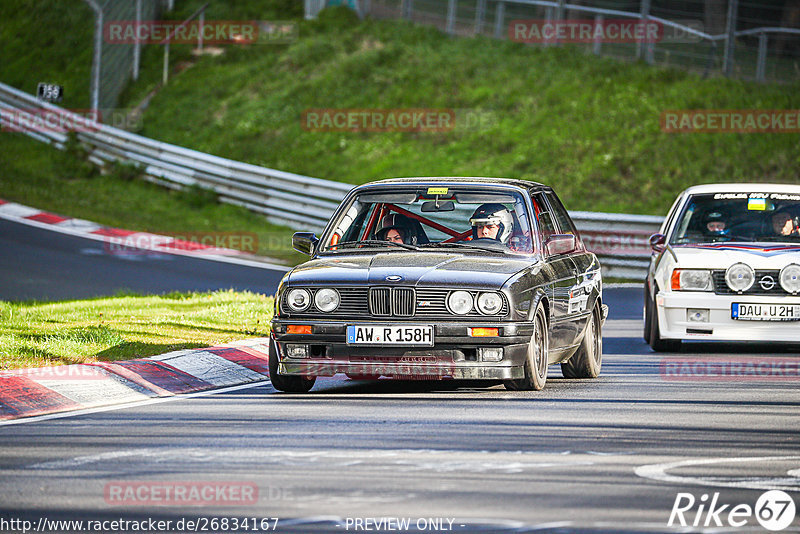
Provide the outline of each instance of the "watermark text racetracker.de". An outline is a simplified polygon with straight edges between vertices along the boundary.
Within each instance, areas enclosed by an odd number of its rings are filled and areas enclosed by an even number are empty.
[[[278,44],[289,43],[297,40],[299,32],[297,23],[293,21],[239,20],[204,20],[201,25],[200,21],[148,20],[138,22],[134,20],[113,20],[105,22],[103,30],[104,41],[109,44],[117,45],[126,44],[163,44],[169,39],[170,44],[197,44],[201,39],[204,44]]]
[[[697,33],[702,31],[703,25],[700,21],[682,21],[676,26],[668,25],[652,20],[643,21],[638,19],[618,19],[610,18],[601,20],[583,19],[528,19],[512,20],[508,26],[509,39],[516,42],[545,44],[562,43],[681,43],[699,42],[700,38]]]
[[[0,132],[37,133],[97,132],[102,124],[128,130],[134,130],[141,127],[141,115],[126,109],[65,109],[45,107],[34,108],[0,109]]]
[[[160,534],[189,532],[238,533],[270,532],[278,530],[279,518],[274,517],[184,517],[173,519],[159,519],[155,518],[129,519],[122,518],[95,520],[89,519],[58,519],[42,516],[35,520],[0,517],[0,532],[25,534],[32,533],[49,534],[59,532],[94,532],[104,534],[126,532],[135,532],[139,534]]]
[[[369,108],[315,108],[303,110],[301,117],[301,126],[304,130],[314,132],[404,132],[437,133],[465,130],[487,129],[496,125],[498,121],[496,114],[487,110],[460,108],[397,108],[391,109]]]
[[[670,381],[702,382],[709,381],[800,381],[800,361],[788,358],[768,357],[712,357],[702,358],[680,357],[668,357],[661,360],[660,367],[660,375],[663,380]]]
[[[787,109],[779,110],[757,109],[730,110],[718,109],[688,109],[686,110],[665,110],[661,112],[660,119],[661,130],[666,133],[800,133],[800,109]]]

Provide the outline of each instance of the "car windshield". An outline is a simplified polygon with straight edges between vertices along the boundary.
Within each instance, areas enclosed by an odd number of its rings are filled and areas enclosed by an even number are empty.
[[[751,193],[722,193],[693,195],[688,201],[679,219],[670,241],[671,244],[709,243],[730,241],[743,242],[783,242],[796,243],[800,242],[800,195],[784,193],[762,193],[755,191]]]
[[[523,196],[514,190],[493,191],[481,188],[437,187],[411,187],[365,191],[354,197],[322,237],[325,251],[342,251],[383,249],[387,251],[452,249],[512,254],[532,254],[534,248],[529,217]]]

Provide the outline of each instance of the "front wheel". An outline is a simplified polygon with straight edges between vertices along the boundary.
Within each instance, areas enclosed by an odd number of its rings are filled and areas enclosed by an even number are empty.
[[[600,373],[602,361],[602,326],[600,306],[598,302],[594,309],[582,342],[577,352],[567,361],[561,364],[562,373],[565,378],[596,378]]]
[[[278,356],[275,341],[270,337],[269,352],[269,370],[270,380],[274,388],[280,391],[292,393],[306,393],[311,390],[317,377],[291,376],[280,375],[278,371]]]
[[[537,308],[534,318],[534,331],[528,347],[527,355],[524,366],[524,378],[503,381],[506,389],[515,391],[526,390],[541,390],[545,385],[548,367],[548,350],[549,336],[544,306],[540,303]]]

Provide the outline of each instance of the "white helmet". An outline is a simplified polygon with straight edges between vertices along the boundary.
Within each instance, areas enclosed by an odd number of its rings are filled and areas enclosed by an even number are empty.
[[[497,224],[499,228],[495,239],[507,245],[513,232],[513,217],[509,210],[502,204],[498,203],[488,203],[480,206],[473,214],[469,221],[472,227],[472,233],[473,239],[478,239],[477,228],[477,224]]]

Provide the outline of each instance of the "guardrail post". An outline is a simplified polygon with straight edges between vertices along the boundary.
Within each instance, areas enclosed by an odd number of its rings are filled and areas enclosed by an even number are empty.
[[[450,34],[454,34],[455,30],[455,23],[457,4],[457,0],[448,0],[447,12],[446,33]]]
[[[496,3],[495,20],[495,29],[494,36],[498,39],[502,39],[503,35],[503,31],[505,14],[505,2],[501,1]]]
[[[401,17],[407,20],[412,20],[413,4],[413,0],[402,0],[401,7]]]
[[[553,21],[553,10],[550,6],[545,9],[545,23],[547,26],[551,26]],[[552,43],[545,39],[542,42],[543,46],[548,47],[546,46],[551,46]]]
[[[767,55],[767,35],[763,32],[759,32],[759,43],[756,73],[756,80],[759,82],[765,82],[765,66]]]
[[[164,56],[162,76],[162,81],[163,85],[167,85],[168,79],[169,57],[169,51],[170,43],[171,42],[167,41],[164,47]]]
[[[602,29],[604,18],[602,14],[598,14],[595,16],[594,27],[595,31],[593,45],[593,52],[596,56],[601,54],[602,38]]]
[[[479,34],[483,32],[486,4],[486,0],[477,0],[476,6],[475,29],[475,34]]]
[[[725,46],[723,66],[723,71],[726,76],[731,76],[733,72],[735,43],[736,21],[738,14],[738,0],[729,0],[728,8]]]
[[[651,7],[651,0],[642,0],[640,11],[640,23],[643,27],[642,29],[646,37],[643,41],[641,40],[637,41],[637,47],[636,56],[638,60],[643,58],[648,64],[652,64],[654,61],[654,43],[649,41],[647,29]]]
[[[101,6],[94,0],[86,0],[95,13],[94,46],[92,61],[92,68],[90,93],[91,97],[91,108],[97,111],[100,107],[100,77],[102,52],[103,18],[103,11]]]
[[[141,52],[141,43],[139,37],[141,23],[142,9],[141,0],[136,0],[135,17],[136,38],[134,43],[133,56],[132,77],[133,81],[137,81],[139,76]]]
[[[204,29],[205,13],[205,9],[204,7],[199,16],[198,41],[198,51],[201,52],[203,51],[203,35]]]
[[[556,11],[556,20],[559,22],[563,21],[565,17],[565,8],[566,0],[558,0],[558,5]]]

